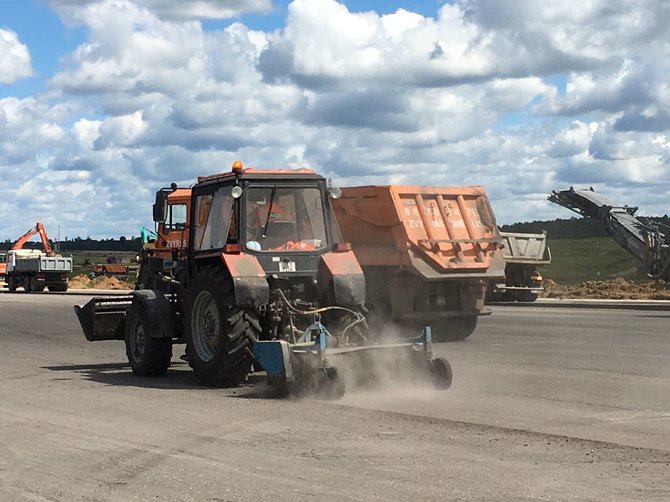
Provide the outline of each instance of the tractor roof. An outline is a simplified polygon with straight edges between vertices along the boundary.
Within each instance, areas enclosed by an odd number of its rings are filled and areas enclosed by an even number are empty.
[[[292,179],[299,178],[324,179],[318,174],[314,170],[305,168],[293,169],[282,168],[270,169],[246,168],[240,170],[240,179]],[[215,181],[230,179],[234,179],[235,173],[232,171],[206,176],[199,176],[197,180],[199,184]]]

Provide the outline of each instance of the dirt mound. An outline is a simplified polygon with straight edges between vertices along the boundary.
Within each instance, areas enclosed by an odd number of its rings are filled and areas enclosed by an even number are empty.
[[[92,282],[89,276],[83,275],[77,275],[69,280],[68,287],[71,289],[86,289],[91,287]]]
[[[621,278],[611,280],[601,281],[588,281],[575,285],[560,285],[548,278],[544,283],[545,290],[543,296],[549,298],[578,299],[617,299],[660,300],[670,300],[670,290],[667,285],[651,281],[639,282],[631,281]]]
[[[92,278],[85,275],[78,275],[69,280],[69,289],[92,289],[115,290],[121,290],[132,289],[132,285],[126,282],[122,281],[115,277],[107,277],[103,276]]]

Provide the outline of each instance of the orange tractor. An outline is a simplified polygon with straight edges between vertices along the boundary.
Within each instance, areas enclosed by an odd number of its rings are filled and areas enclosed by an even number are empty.
[[[452,370],[445,359],[433,357],[430,326],[413,340],[389,340],[383,331],[370,330],[365,321],[365,276],[350,246],[340,235],[331,204],[340,191],[329,188],[326,179],[309,169],[246,169],[237,161],[230,172],[200,178],[191,189],[180,189],[173,185],[157,192],[153,213],[157,228],[154,242],[145,244],[135,290],[128,296],[93,298],[87,305],[74,307],[87,340],[124,340],[129,364],[136,375],[165,374],[171,362],[173,343],[186,343],[185,356],[198,379],[210,386],[234,386],[244,381],[251,371],[265,370],[269,381],[290,390],[313,390],[335,399],[344,393],[344,380],[336,368],[344,363],[348,367],[372,367],[375,354],[393,352],[393,360],[404,358],[438,388],[449,388]]]

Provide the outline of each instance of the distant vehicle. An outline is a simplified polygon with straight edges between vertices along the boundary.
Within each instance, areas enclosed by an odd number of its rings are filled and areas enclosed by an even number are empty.
[[[116,277],[122,279],[128,278],[129,268],[126,264],[95,264],[93,271],[94,276],[97,277],[101,276]]]
[[[505,301],[534,302],[543,290],[543,277],[537,268],[551,263],[551,255],[547,240],[546,231],[540,234],[514,233],[501,232],[502,244],[502,256],[505,262],[505,282],[490,282],[487,294],[487,301]]]
[[[5,281],[6,271],[7,253],[2,252],[4,253],[0,253],[0,283],[4,283]]]
[[[67,291],[68,283],[68,275],[72,270],[72,257],[64,257],[57,254],[53,251],[49,243],[47,234],[42,223],[37,222],[34,228],[30,229],[15,242],[7,254],[5,281],[10,292],[16,292],[18,287],[22,287],[25,292],[42,292],[46,287],[51,291]],[[25,244],[35,235],[40,235],[42,250],[23,249]]]

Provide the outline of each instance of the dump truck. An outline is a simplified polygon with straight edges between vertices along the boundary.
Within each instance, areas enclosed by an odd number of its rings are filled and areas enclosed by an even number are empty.
[[[448,388],[451,383],[451,367],[446,359],[432,357],[432,327],[428,326],[413,340],[390,339],[385,332],[370,330],[364,318],[365,277],[349,243],[342,240],[330,204],[340,191],[329,188],[325,179],[310,169],[254,169],[235,162],[231,171],[200,178],[191,189],[180,189],[174,184],[157,192],[153,219],[157,223],[156,240],[144,249],[135,291],[128,295],[95,298],[74,308],[88,341],[124,340],[131,369],[138,376],[166,374],[171,361],[173,344],[186,343],[185,357],[196,376],[203,384],[216,387],[240,385],[252,371],[265,371],[269,381],[290,392],[314,391],[332,399],[344,394],[344,380],[337,367],[372,367],[376,353],[392,354],[394,362],[399,356],[438,388]],[[180,194],[188,211],[177,207]]]
[[[96,264],[93,269],[93,273],[95,277],[104,276],[111,277],[115,277],[123,279],[127,278],[129,273],[128,266],[124,264],[108,263],[103,264]]]
[[[537,267],[551,263],[551,253],[547,241],[546,231],[540,234],[499,232],[502,240],[501,254],[505,262],[505,274],[504,281],[492,281],[489,286],[486,298],[489,302],[504,301],[534,302],[543,290],[543,278]]]
[[[664,225],[642,221],[635,216],[638,207],[621,204],[611,201],[591,188],[587,189],[577,189],[570,187],[569,189],[554,191],[548,196],[548,200],[564,207],[582,216],[591,218],[598,222],[607,233],[624,249],[637,259],[644,267],[649,277],[659,281],[670,282],[670,228]]]
[[[69,275],[72,271],[72,257],[63,257],[52,250],[46,231],[42,223],[37,222],[35,226],[29,230],[14,243],[7,254],[5,281],[10,292],[16,292],[20,286],[26,293],[35,292],[42,292],[46,287],[51,292],[62,292],[67,291]],[[23,249],[25,244],[33,235],[40,235],[42,250],[28,249]]]
[[[26,293],[35,292],[42,292],[46,288],[52,292],[66,292],[68,287],[68,275],[72,270],[72,257],[50,256],[38,250],[10,250],[8,256],[6,280],[10,292],[14,292],[21,286]]]
[[[333,202],[336,217],[345,241],[350,242],[366,278],[366,301],[370,322],[380,329],[388,322],[418,330],[426,323],[431,325],[433,339],[438,342],[464,340],[475,330],[479,316],[491,314],[491,310],[483,307],[488,281],[504,278],[504,265],[497,255],[501,240],[485,190],[481,186],[466,187],[388,186],[343,187],[341,197]]]

